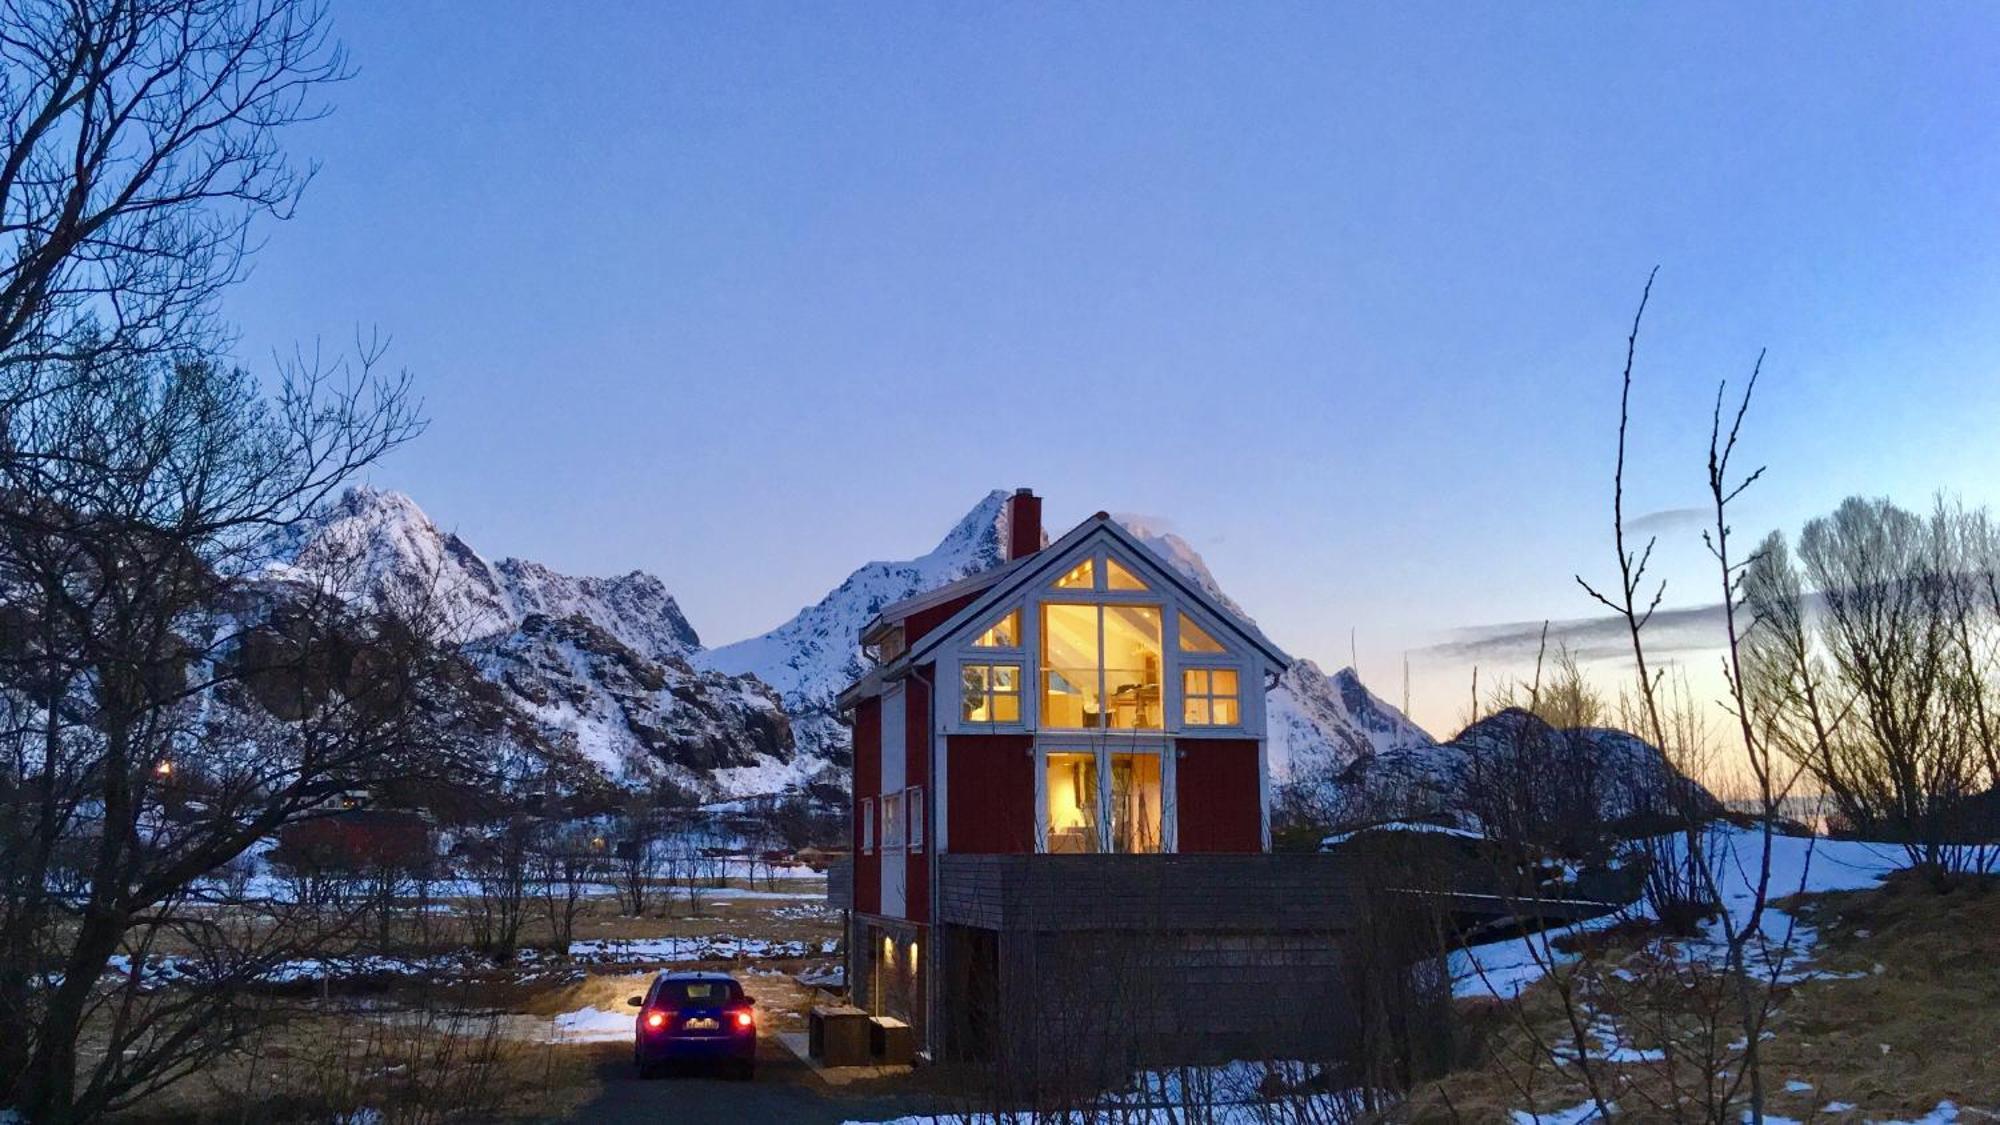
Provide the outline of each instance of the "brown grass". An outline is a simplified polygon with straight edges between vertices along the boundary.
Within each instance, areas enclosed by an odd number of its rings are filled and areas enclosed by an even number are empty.
[[[2000,884],[1968,885],[1941,895],[1911,881],[1895,880],[1878,890],[1802,897],[1784,905],[1803,922],[1819,929],[1812,967],[1826,976],[1779,988],[1773,1038],[1764,1043],[1767,1112],[1803,1120],[1851,1122],[1921,1117],[1943,1101],[2000,1113]],[[1404,1115],[1418,1121],[1507,1121],[1515,1109],[1558,1110],[1586,1101],[1589,1095],[1572,1068],[1551,1068],[1520,1024],[1522,1013],[1547,1043],[1569,1041],[1560,1003],[1547,983],[1529,990],[1518,1013],[1493,1000],[1461,1004],[1468,1065],[1415,1093]],[[1591,944],[1583,973],[1604,988],[1600,1007],[1625,1014],[1620,1023],[1643,1046],[1657,1046],[1662,1028],[1689,1028],[1690,1016],[1719,996],[1725,980],[1669,991],[1669,981],[1649,971],[1639,934],[1625,931],[1609,942]],[[1668,1116],[1645,1110],[1646,1096],[1666,1101],[1660,1064],[1599,1068],[1622,1116],[1641,1121]],[[1829,1114],[1825,1105],[1848,1102],[1854,1109]],[[1808,1083],[1810,1090],[1787,1091],[1788,1082]]]

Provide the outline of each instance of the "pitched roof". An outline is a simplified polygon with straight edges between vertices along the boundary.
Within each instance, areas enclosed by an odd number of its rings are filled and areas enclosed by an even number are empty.
[[[845,709],[875,685],[901,677],[919,659],[973,621],[985,617],[994,607],[1040,575],[1050,572],[1065,555],[1092,535],[1104,532],[1128,552],[1142,556],[1171,583],[1222,624],[1236,632],[1281,668],[1290,664],[1292,659],[1267,638],[1257,626],[1230,610],[1104,512],[1099,511],[1038,552],[884,609],[870,629],[882,621],[893,620],[892,611],[905,615],[928,604],[939,604],[981,587],[976,579],[986,579],[982,594],[927,633],[892,662],[872,669],[840,693],[836,702]]]

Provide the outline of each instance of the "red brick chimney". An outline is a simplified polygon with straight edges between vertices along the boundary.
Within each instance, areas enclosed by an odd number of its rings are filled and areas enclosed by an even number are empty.
[[[1008,524],[1008,538],[1006,546],[1006,559],[1011,560],[1035,554],[1042,546],[1041,499],[1033,494],[1032,490],[1026,487],[1017,489],[1007,502]]]

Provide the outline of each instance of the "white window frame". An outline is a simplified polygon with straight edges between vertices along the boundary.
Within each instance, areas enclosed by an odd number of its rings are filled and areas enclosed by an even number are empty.
[[[1019,648],[979,648],[968,645],[965,650],[966,655],[958,662],[959,674],[954,683],[956,698],[953,703],[956,726],[967,731],[1017,731],[1024,728],[1028,713],[1028,696],[1026,676],[1032,664]],[[1017,717],[1012,720],[984,720],[967,718],[964,713],[964,671],[972,667],[1012,667],[1015,671]]]
[[[1191,732],[1241,732],[1245,727],[1245,716],[1247,709],[1244,697],[1249,674],[1241,666],[1233,663],[1209,661],[1188,661],[1181,665],[1180,672],[1199,671],[1213,672],[1224,671],[1235,673],[1237,680],[1235,699],[1236,721],[1231,723],[1191,723],[1186,720],[1186,704],[1188,697],[1185,692],[1184,675],[1176,677],[1183,682],[1178,684],[1176,694],[1180,697],[1179,724],[1183,730]],[[1209,694],[1192,697],[1211,699],[1211,719],[1213,714],[1212,701],[1217,698],[1211,681]],[[1212,657],[1222,654],[1204,654]]]
[[[874,854],[876,850],[875,833],[876,826],[875,809],[875,798],[867,797],[860,801],[861,834],[860,843],[862,855]]]
[[[906,790],[904,814],[906,821],[906,835],[908,851],[923,852],[925,844],[923,786],[913,786]]]
[[[907,790],[901,790],[892,794],[885,794],[882,798],[883,809],[881,818],[882,832],[881,849],[885,852],[904,848],[906,843],[905,799]]]
[[[1176,854],[1178,847],[1177,751],[1173,740],[1158,732],[1149,731],[1132,734],[1081,738],[1062,734],[1037,739],[1034,749],[1035,817],[1034,846],[1037,854],[1049,853],[1048,785],[1047,776],[1049,754],[1094,754],[1097,768],[1098,854],[1112,854],[1112,792],[1111,757],[1117,754],[1155,754],[1161,761],[1161,854]]]
[[[1182,590],[1157,559],[1125,550],[1117,542],[1099,540],[1055,563],[1048,571],[981,616],[980,624],[964,628],[960,637],[938,651],[939,668],[953,671],[938,684],[938,726],[942,734],[1027,733],[1059,739],[1188,737],[1193,738],[1263,738],[1266,732],[1264,683],[1270,668],[1267,661],[1198,598]],[[1044,728],[1042,722],[1044,670],[1040,659],[1042,606],[1049,603],[1105,605],[1128,604],[1159,606],[1161,616],[1163,728],[1135,731],[1100,728]],[[1022,685],[1019,723],[988,723],[963,719],[963,666],[1019,663]],[[1239,679],[1237,723],[1228,725],[1186,725],[1181,672],[1189,667],[1235,669]],[[1021,613],[1018,648],[974,648],[970,642],[987,626],[1010,610]],[[1222,653],[1183,653],[1178,648],[1182,613],[1225,646]],[[1151,588],[1141,591],[1103,589],[1108,572],[1107,557],[1115,557]],[[1097,588],[1055,589],[1054,579],[1087,557],[1093,560]]]

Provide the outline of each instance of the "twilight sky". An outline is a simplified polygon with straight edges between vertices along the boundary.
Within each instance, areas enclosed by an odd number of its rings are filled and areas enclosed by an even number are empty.
[[[324,163],[297,220],[269,227],[254,277],[228,300],[244,362],[379,327],[419,381],[432,429],[373,472],[489,556],[522,555],[574,573],[657,572],[711,644],[766,630],[866,561],[921,553],[990,488],[1034,486],[1058,531],[1098,508],[1163,516],[1278,642],[1331,668],[1347,663],[1351,631],[1364,677],[1395,702],[1409,653],[1414,717],[1441,734],[1457,720],[1474,662],[1485,679],[1520,662],[1519,644],[1466,642],[1465,628],[1590,616],[1572,573],[1611,580],[1608,483],[1623,337],[1648,268],[1662,267],[1640,352],[1629,512],[1659,532],[1670,605],[1695,607],[1716,597],[1687,508],[1700,505],[1713,389],[1771,348],[1743,456],[1772,466],[1735,521],[1747,536],[1797,524],[1859,491],[1921,505],[1940,487],[1983,505],[2000,497],[2000,26],[1982,6],[1514,5],[613,5],[342,2],[335,18],[361,72],[292,146]]]

